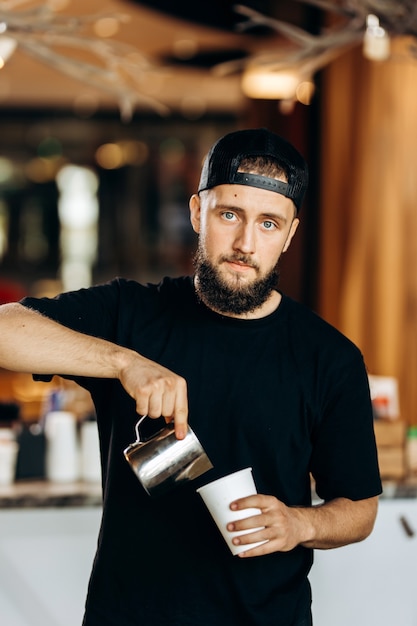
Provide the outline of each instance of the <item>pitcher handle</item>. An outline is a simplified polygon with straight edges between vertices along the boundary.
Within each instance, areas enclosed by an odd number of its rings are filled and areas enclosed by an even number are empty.
[[[137,443],[141,442],[140,435],[139,427],[140,425],[147,416],[148,415],[142,415],[137,422],[135,427],[136,437],[136,441]]]

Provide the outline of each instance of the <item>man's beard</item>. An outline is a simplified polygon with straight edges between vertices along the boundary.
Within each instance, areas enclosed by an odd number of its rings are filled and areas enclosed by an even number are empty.
[[[267,301],[273,290],[277,287],[279,276],[277,265],[264,277],[246,285],[231,286],[223,279],[218,270],[205,257],[200,247],[196,253],[193,260],[197,278],[196,285],[196,290],[199,297],[208,307],[220,313],[240,315],[254,311]],[[232,261],[252,264],[243,255],[230,257],[222,257],[219,262]]]

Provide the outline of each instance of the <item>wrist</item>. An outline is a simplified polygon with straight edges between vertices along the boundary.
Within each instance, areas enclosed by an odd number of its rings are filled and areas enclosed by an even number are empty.
[[[123,372],[127,371],[131,367],[133,362],[138,359],[143,358],[136,352],[130,349],[119,346],[114,346],[109,360],[112,370],[112,376],[115,378],[121,379]]]
[[[300,535],[299,545],[306,547],[311,547],[314,542],[316,538],[316,530],[314,522],[315,514],[316,512],[314,507],[301,507],[297,509],[299,529],[299,537]]]

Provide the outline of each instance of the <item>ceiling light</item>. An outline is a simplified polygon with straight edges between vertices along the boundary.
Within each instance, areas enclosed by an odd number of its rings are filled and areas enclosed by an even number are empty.
[[[0,69],[4,67],[5,64],[11,56],[15,50],[17,46],[16,40],[10,37],[6,36],[0,35]]]
[[[390,39],[385,29],[381,27],[378,17],[372,14],[369,14],[366,22],[367,26],[364,37],[363,46],[363,53],[365,57],[370,60],[387,60],[390,56]]]
[[[315,91],[315,86],[313,81],[309,80],[307,80],[300,82],[296,89],[296,97],[299,102],[305,105],[310,105]]]
[[[270,70],[259,67],[253,67],[248,69],[243,73],[241,86],[245,95],[251,98],[286,100],[294,98],[298,86],[301,81],[299,74],[292,70],[275,72]]]
[[[120,168],[124,165],[123,152],[121,148],[118,144],[114,143],[107,143],[103,144],[97,148],[95,155],[96,160],[100,167],[104,169],[116,169]]]
[[[104,38],[111,37],[117,34],[119,30],[120,26],[120,21],[113,17],[102,17],[95,22],[93,27],[95,34],[99,36]]]

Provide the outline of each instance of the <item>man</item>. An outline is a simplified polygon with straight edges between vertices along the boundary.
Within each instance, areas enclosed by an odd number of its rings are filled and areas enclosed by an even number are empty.
[[[190,199],[191,223],[199,238],[194,277],[166,278],[158,285],[143,285],[121,279],[52,299],[31,299],[1,307],[0,365],[10,369],[69,376],[91,392],[98,418],[103,468],[104,512],[86,606],[84,626],[307,626],[311,623],[309,573],[313,550],[337,547],[364,539],[372,531],[380,488],[367,377],[360,351],[335,329],[276,289],[279,256],[288,249],[299,222],[298,214],[307,185],[307,167],[301,155],[287,142],[264,128],[230,133],[214,144],[204,163],[198,192]],[[149,416],[148,427],[159,428],[159,419],[174,420],[177,438],[183,439],[188,418],[214,466],[209,473],[155,500],[146,494],[123,457],[123,449],[132,441],[137,414]],[[234,511],[256,506],[262,513],[229,525],[230,532],[264,527],[234,539],[239,544],[268,540],[261,545],[233,557],[196,492],[197,487],[246,466],[252,467],[259,494],[230,503]],[[312,507],[310,473],[323,504]]]

